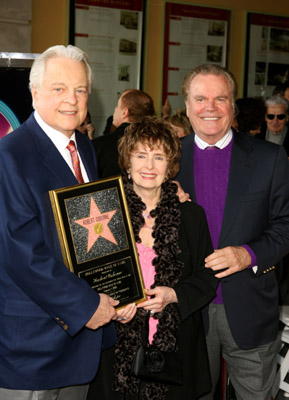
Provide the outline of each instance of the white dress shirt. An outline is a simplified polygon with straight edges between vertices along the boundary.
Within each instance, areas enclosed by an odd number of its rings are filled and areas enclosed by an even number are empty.
[[[64,159],[75,176],[75,173],[72,164],[71,155],[67,147],[68,143],[69,145],[70,139],[74,141],[76,147],[77,149],[77,145],[75,137],[75,133],[69,138],[62,133],[56,130],[50,126],[45,122],[43,120],[36,110],[34,114],[36,120],[39,125],[53,143]],[[89,182],[89,179],[83,163],[78,151],[78,155],[80,163],[81,172],[85,183]]]

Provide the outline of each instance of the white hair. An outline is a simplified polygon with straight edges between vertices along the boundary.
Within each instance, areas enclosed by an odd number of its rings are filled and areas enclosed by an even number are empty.
[[[43,82],[46,64],[47,60],[52,58],[61,57],[70,59],[82,62],[85,66],[87,72],[88,84],[88,89],[90,94],[93,77],[93,73],[88,61],[88,57],[86,53],[79,48],[75,46],[70,45],[66,46],[61,45],[57,45],[49,48],[41,54],[35,59],[31,68],[29,82],[29,87],[31,92],[33,87],[39,89]]]
[[[288,114],[289,107],[289,103],[287,99],[279,95],[274,95],[270,97],[268,97],[265,101],[265,103],[266,107],[271,106],[279,105],[283,105],[285,108],[286,114]]]

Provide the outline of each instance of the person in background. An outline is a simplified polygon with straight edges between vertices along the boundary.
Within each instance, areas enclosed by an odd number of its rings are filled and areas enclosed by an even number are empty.
[[[116,175],[121,174],[121,170],[118,164],[118,150],[117,148],[119,139],[123,136],[126,127],[132,122],[136,122],[146,115],[151,116],[155,114],[154,106],[152,98],[148,94],[143,91],[135,89],[128,89],[123,92],[119,99],[114,111],[112,123],[117,129],[111,133],[95,138],[93,142],[94,147],[98,162],[98,171],[100,178],[104,178]]]
[[[89,381],[96,375],[102,346],[114,345],[115,333],[111,319],[116,318],[115,306],[119,303],[105,294],[97,294],[86,282],[70,271],[64,264],[48,193],[48,191],[98,179],[97,164],[93,147],[89,139],[75,129],[83,123],[87,113],[87,100],[91,89],[92,73],[86,54],[78,48],[71,45],[50,47],[35,59],[30,72],[30,87],[35,111],[21,126],[0,141],[0,199],[1,203],[0,214],[0,326],[0,398],[7,400],[86,400]]]
[[[278,288],[274,271],[276,263],[289,251],[289,168],[287,156],[284,148],[234,131],[231,127],[234,116],[234,107],[237,90],[237,86],[234,76],[219,65],[211,64],[203,64],[193,70],[185,77],[182,88],[187,111],[194,133],[182,139],[181,167],[177,178],[185,192],[205,210],[212,239],[214,250],[205,260],[206,267],[214,271],[219,281],[217,296],[204,312],[204,321],[207,332],[207,343],[213,387],[211,394],[201,398],[212,400],[219,376],[221,355],[226,362],[227,370],[238,400],[270,400],[277,367],[276,358],[279,343],[277,338],[279,314],[278,303]]]
[[[92,123],[91,118],[89,111],[88,110],[86,117],[84,121],[77,129],[82,133],[87,136],[91,140],[93,140],[95,129],[95,128]]]
[[[185,110],[178,109],[180,110],[176,110],[175,114],[168,116],[164,118],[172,127],[176,132],[179,138],[183,137],[191,133],[192,129],[188,118],[187,118]]]
[[[204,330],[200,311],[215,295],[217,281],[212,272],[204,267],[204,259],[212,250],[210,237],[204,213],[202,208],[191,202],[180,203],[177,196],[177,186],[170,180],[179,170],[180,142],[175,132],[162,118],[152,117],[145,117],[139,121],[129,125],[119,142],[119,164],[124,172],[126,180],[125,190],[142,271],[148,299],[136,306],[132,304],[117,312],[121,322],[116,323],[117,337],[116,346],[103,352],[100,367],[96,379],[90,387],[87,400],[135,400],[194,399],[210,390],[211,385]],[[169,382],[165,383],[142,380],[132,376],[130,372],[134,355],[146,336],[146,320],[149,316],[149,342],[159,350],[180,354],[183,361],[183,382],[179,386]]]
[[[265,103],[266,107],[266,113],[265,117],[266,125],[266,129],[261,134],[256,136],[257,138],[264,139],[267,141],[281,145],[285,148],[285,149],[289,158],[289,139],[288,128],[287,124],[289,119],[288,110],[289,112],[289,103],[287,99],[283,97],[276,95],[277,96],[272,96],[266,99]]]
[[[238,111],[236,118],[238,126],[238,131],[244,133],[248,133],[253,136],[261,132],[262,125],[264,124],[266,108],[265,107],[264,100],[261,98],[254,98],[241,98],[237,99],[235,103],[235,107],[237,107]]]
[[[170,106],[169,100],[170,99],[166,98],[165,102],[162,106],[161,115],[165,120],[165,118],[170,116],[172,111],[171,104]]]
[[[277,96],[285,97],[289,102],[289,80],[286,80],[286,81],[277,85],[274,89],[272,93],[272,96],[279,95]]]
[[[113,115],[112,115],[107,118],[106,123],[104,130],[102,134],[105,135],[109,134],[113,132],[117,129],[113,124]]]
[[[285,148],[288,158],[289,156],[289,144],[288,123],[289,115],[288,117],[289,103],[287,99],[278,95],[267,98],[265,102],[266,106],[266,128],[258,135],[255,137],[281,145]],[[276,264],[276,274],[279,290],[279,305],[289,305],[289,253]]]

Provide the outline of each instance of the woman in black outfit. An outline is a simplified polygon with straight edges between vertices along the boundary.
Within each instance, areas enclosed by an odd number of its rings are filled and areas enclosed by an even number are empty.
[[[133,304],[118,312],[120,322],[116,322],[117,341],[114,347],[103,352],[98,374],[90,387],[87,400],[133,400],[137,399],[146,400],[185,400],[194,399],[210,390],[211,384],[201,309],[214,298],[217,282],[210,269],[204,267],[204,258],[213,252],[205,215],[201,207],[191,202],[180,203],[177,194],[177,186],[170,179],[175,176],[179,168],[180,152],[180,141],[170,126],[158,117],[145,117],[142,121],[129,126],[119,143],[119,162],[127,178],[125,189],[148,299],[137,306]],[[132,361],[138,348],[147,338],[147,319],[149,327],[149,340],[151,345],[160,350],[181,355],[183,380],[181,385],[139,379],[131,374]]]

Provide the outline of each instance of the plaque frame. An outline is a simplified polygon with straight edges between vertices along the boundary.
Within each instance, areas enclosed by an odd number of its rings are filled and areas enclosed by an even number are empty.
[[[120,301],[117,310],[132,302],[139,303],[147,299],[144,290],[144,283],[125,194],[122,176],[117,176],[49,191],[49,195],[61,248],[63,259],[69,270],[87,281],[90,286],[99,293],[103,292]]]

